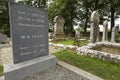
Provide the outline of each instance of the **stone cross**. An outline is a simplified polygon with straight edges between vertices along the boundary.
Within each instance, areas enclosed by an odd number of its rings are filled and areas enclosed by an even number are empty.
[[[103,26],[103,32],[102,41],[107,41],[108,37],[108,21],[106,21],[108,20],[104,21]]]
[[[54,34],[63,34],[64,33],[63,29],[65,21],[63,17],[59,16],[56,16],[54,19],[54,24],[55,22],[54,27]]]
[[[117,42],[115,40],[115,36],[117,33],[117,29],[118,31],[119,26],[116,26],[112,28],[111,41],[113,43]]]
[[[93,11],[92,15],[91,13],[90,24],[91,28],[90,37],[90,43],[94,43],[100,40],[99,39],[98,36],[99,38],[99,17],[98,10],[94,11]]]

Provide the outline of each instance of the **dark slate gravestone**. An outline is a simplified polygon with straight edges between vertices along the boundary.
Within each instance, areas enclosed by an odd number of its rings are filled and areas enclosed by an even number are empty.
[[[14,63],[16,64],[17,63],[36,58],[43,56],[48,55],[48,20],[47,11],[44,10],[39,8],[29,7],[19,4],[14,3],[10,3],[10,8],[9,6],[10,14],[10,23],[12,36],[13,52]]]

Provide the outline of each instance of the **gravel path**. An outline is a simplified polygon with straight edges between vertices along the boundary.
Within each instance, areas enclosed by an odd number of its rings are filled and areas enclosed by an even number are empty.
[[[58,65],[56,67],[52,68],[46,70],[41,72],[29,77],[25,78],[24,80],[82,80],[79,78],[81,77],[71,71]]]
[[[0,49],[0,64],[2,64],[2,65],[7,63],[11,63],[12,61],[12,50],[9,46],[9,48],[4,48]]]
[[[60,51],[64,49],[63,48],[54,46],[49,46],[49,53],[55,53]]]

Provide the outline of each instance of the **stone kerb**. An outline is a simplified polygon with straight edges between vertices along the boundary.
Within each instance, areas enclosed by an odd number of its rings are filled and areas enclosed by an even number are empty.
[[[77,54],[90,56],[91,57],[96,57],[102,59],[102,60],[111,61],[115,62],[120,63],[120,55],[114,54],[109,53],[100,51],[93,50],[90,48],[97,47],[103,45],[107,46],[120,47],[120,44],[113,43],[105,42],[107,43],[101,42],[97,42],[99,43],[91,44],[86,45],[88,46],[84,46],[77,48],[76,52],[77,50]]]
[[[77,49],[78,47],[79,46],[67,45],[63,44],[59,44],[49,43],[49,45],[59,47],[66,49],[69,49],[67,48],[72,49]]]

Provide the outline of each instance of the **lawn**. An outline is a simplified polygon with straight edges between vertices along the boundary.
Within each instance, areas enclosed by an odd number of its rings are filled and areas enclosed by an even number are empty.
[[[0,76],[4,75],[3,74],[3,66],[0,65]]]
[[[63,44],[70,45],[74,45],[74,39],[69,39],[65,40],[54,42],[52,43]],[[80,42],[80,46],[86,45],[88,42],[87,40],[81,40]]]
[[[63,61],[67,63],[75,66],[79,68],[87,71],[100,77],[106,80],[120,80],[120,64],[115,63],[111,62],[103,61],[101,59],[93,58],[87,56],[83,56],[79,55],[74,52],[69,50],[70,51],[66,50],[61,51],[53,54],[58,58],[58,59]]]

